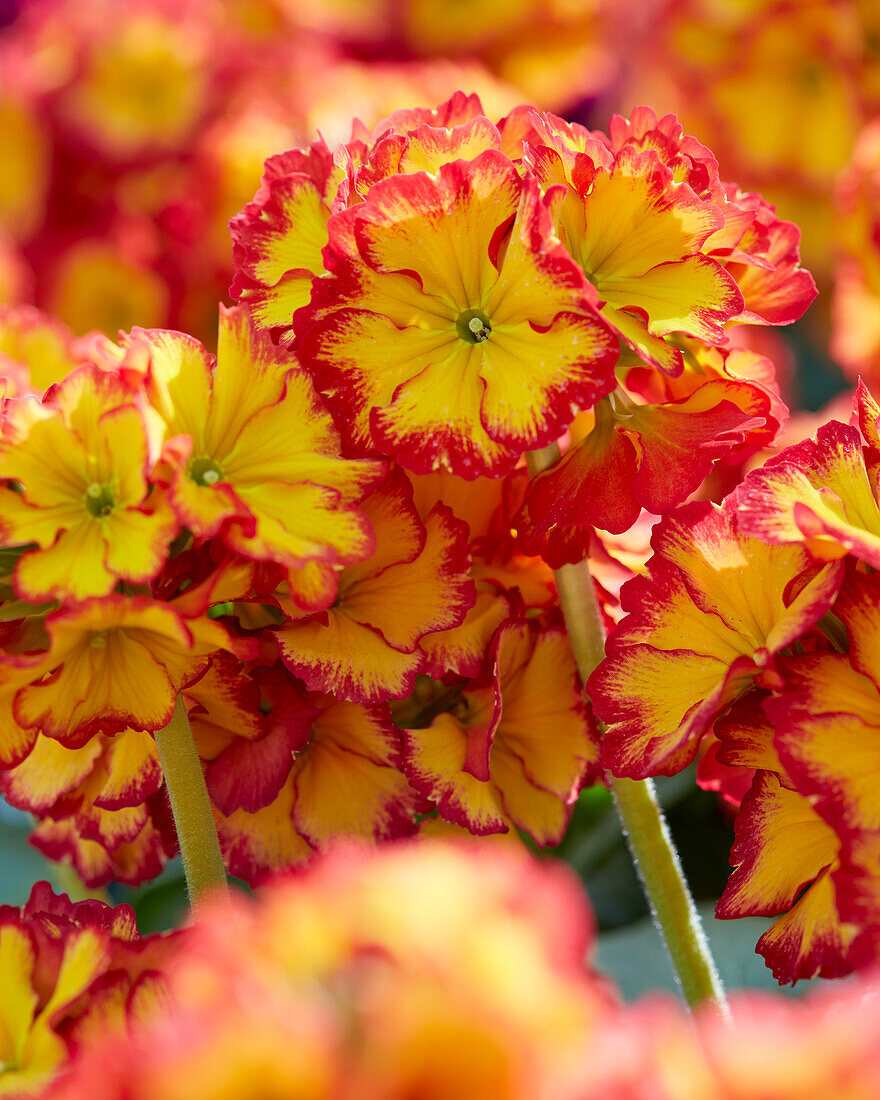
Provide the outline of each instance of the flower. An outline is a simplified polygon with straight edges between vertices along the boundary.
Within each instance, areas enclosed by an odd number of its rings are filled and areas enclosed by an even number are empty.
[[[39,730],[73,748],[99,733],[110,734],[129,728],[155,730],[164,727],[170,719],[179,689],[205,672],[209,654],[232,643],[224,628],[209,618],[186,619],[172,605],[139,596],[114,595],[103,599],[91,599],[51,613],[45,622],[49,645],[43,652],[22,657],[7,655],[8,675],[17,689],[13,705],[16,722],[34,735]]]
[[[771,544],[802,544],[818,560],[834,560],[849,553],[875,568],[880,568],[880,507],[877,500],[874,471],[878,442],[876,419],[880,410],[866,386],[861,383],[852,401],[859,428],[832,421],[819,428],[816,437],[787,448],[748,476],[740,492],[739,524],[743,530]]]
[[[552,236],[551,222],[532,177],[521,178],[512,162],[497,149],[488,149],[472,160],[442,163],[434,174],[393,175],[372,185],[366,202],[336,216],[325,258],[331,277],[316,282],[312,302],[296,318],[299,352],[328,401],[348,445],[365,454],[375,447],[419,473],[442,466],[467,477],[510,470],[523,451],[544,445],[560,433],[571,418],[573,406],[589,406],[611,388],[616,345],[589,304],[582,274]]]
[[[795,782],[780,758],[775,723],[769,719],[761,704],[770,709],[774,701],[764,692],[749,692],[740,698],[714,728],[719,739],[719,760],[736,770],[751,769],[753,777],[739,808],[735,823],[736,839],[729,856],[734,869],[715,910],[721,920],[753,915],[779,917],[759,939],[756,948],[781,984],[820,975],[828,978],[848,973],[852,966],[852,945],[858,930],[841,912],[838,872],[840,868],[841,841],[836,832],[820,814],[802,784]]]
[[[168,502],[181,522],[199,539],[219,537],[230,549],[253,560],[274,562],[294,570],[313,560],[346,563],[360,559],[372,546],[372,532],[354,504],[384,472],[381,462],[345,459],[340,455],[337,435],[309,380],[293,360],[256,332],[244,308],[222,309],[217,363],[197,341],[180,333],[135,329],[131,338],[131,349],[148,351],[147,390],[165,425],[165,472],[156,473],[167,484]]]
[[[71,1047],[91,1031],[99,1031],[109,1023],[148,1017],[165,984],[157,969],[170,945],[169,937],[139,937],[133,910],[125,904],[112,908],[98,901],[71,903],[66,895],[55,895],[47,882],[37,882],[22,910],[8,905],[0,906],[0,961],[5,989],[0,1012],[0,1094],[30,1097],[41,1091],[67,1060]]]
[[[410,785],[400,766],[401,735],[392,723],[387,704],[365,705],[314,693],[306,695],[289,683],[276,696],[283,704],[265,737],[256,741],[236,741],[210,765],[207,774],[208,788],[220,811],[216,816],[221,845],[230,872],[255,885],[271,874],[302,863],[346,836],[374,842],[412,835],[416,827],[416,815],[430,809]]]
[[[572,807],[584,781],[597,772],[598,740],[586,717],[567,636],[560,629],[535,630],[522,620],[503,623],[493,636],[488,673],[483,678],[445,688],[438,683],[421,719],[406,722],[403,766],[414,788],[436,803],[440,816],[479,835],[507,831],[511,823],[528,832],[542,845],[559,843],[564,833]]]
[[[148,477],[156,456],[156,439],[150,432],[143,405],[119,376],[89,365],[72,372],[52,389],[41,405],[34,398],[22,397],[10,412],[5,440],[0,445],[0,476],[17,483],[21,491],[0,487],[0,535],[7,546],[25,548],[12,575],[18,595],[36,604],[53,599],[81,600],[110,594],[120,580],[136,585],[148,582],[159,573],[179,525],[160,494],[151,494]]]
[[[617,534],[631,528],[643,509],[656,514],[666,513],[696,491],[714,464],[735,449],[741,452],[773,440],[787,411],[772,389],[737,373],[736,366],[752,364],[753,357],[737,348],[729,351],[705,347],[692,353],[697,363],[675,400],[657,400],[657,395],[633,397],[623,385],[593,408],[593,424],[587,432],[576,420],[571,429],[571,441],[562,459],[534,479],[527,492],[529,523],[534,532],[546,534],[557,544],[565,529],[593,525]],[[628,380],[632,389],[642,381],[637,367]],[[651,372],[651,382],[658,378],[657,372]],[[683,381],[683,375],[668,383]]]

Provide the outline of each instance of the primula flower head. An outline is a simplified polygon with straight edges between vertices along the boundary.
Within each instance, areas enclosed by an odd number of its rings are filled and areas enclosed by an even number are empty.
[[[759,198],[722,181],[713,153],[684,131],[677,119],[642,107],[612,119],[610,137],[523,105],[495,124],[475,97],[458,93],[434,110],[398,110],[370,131],[356,124],[352,139],[332,152],[322,143],[271,158],[256,200],[232,222],[239,272],[233,291],[254,305],[258,323],[294,344],[330,407],[347,448],[356,454],[385,453],[419,474],[442,467],[468,478],[506,473],[522,454],[560,437],[579,409],[589,409],[607,395],[618,424],[568,455],[569,475],[536,491],[533,521],[557,558],[574,520],[621,532],[643,506],[663,512],[687,498],[716,459],[773,437],[782,404],[759,383],[723,369],[655,407],[620,388],[635,360],[678,377],[695,357],[726,356],[727,329],[736,324],[787,324],[800,316],[816,292],[810,275],[799,267],[797,231]],[[592,500],[593,467],[610,463],[615,475],[606,493]],[[293,309],[310,284],[309,305]]]
[[[363,452],[376,448],[420,473],[441,465],[466,476],[509,470],[523,451],[544,445],[560,433],[571,418],[573,407],[590,405],[611,388],[616,345],[588,302],[583,275],[553,237],[550,219],[533,179],[520,177],[510,159],[491,148],[474,159],[442,164],[436,174],[395,175],[373,185],[366,202],[337,217],[325,257],[331,276],[316,283],[311,305],[296,318],[301,354],[328,399],[350,445]]]
[[[287,354],[273,347],[265,335],[257,334],[245,309],[222,310],[217,361],[195,339],[176,332],[134,330],[130,346],[148,351],[147,390],[166,427],[165,469],[155,475],[167,484],[169,504],[181,522],[199,539],[218,537],[235,553],[295,569],[313,560],[344,563],[359,558],[373,546],[372,531],[353,503],[385,472],[382,462],[344,459],[340,454],[337,434],[308,377]]]
[[[157,575],[180,525],[159,493],[150,494],[148,477],[156,455],[157,438],[150,431],[143,406],[119,376],[90,365],[76,370],[48,392],[41,405],[33,398],[22,398],[8,417],[5,440],[0,446],[0,476],[17,483],[21,489],[0,488],[0,532],[6,545],[25,548],[12,576],[19,595],[35,604],[52,599],[80,600],[109,594],[121,579],[135,585],[147,582]]]

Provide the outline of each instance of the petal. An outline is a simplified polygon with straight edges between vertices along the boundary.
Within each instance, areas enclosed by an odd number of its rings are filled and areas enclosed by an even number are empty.
[[[826,870],[789,912],[777,920],[769,930],[760,937],[756,950],[764,959],[779,982],[793,982],[820,976],[828,978],[845,976],[852,968],[847,958],[857,930],[842,921],[838,912],[835,888],[830,872]]]
[[[178,520],[167,507],[160,507],[155,511],[147,513],[132,509],[114,512],[107,520],[104,531],[106,545],[105,564],[111,572],[133,584],[144,584],[156,577],[165,563],[169,547],[179,530]]]
[[[731,666],[713,657],[703,657],[686,650],[659,651],[650,646],[637,644],[601,664],[588,681],[588,690],[598,716],[609,725],[603,741],[603,762],[616,775],[639,779],[658,774],[676,774],[695,757],[701,739],[717,715],[751,682],[753,670]]]
[[[58,598],[80,600],[95,596],[109,595],[119,579],[104,563],[106,544],[104,536],[106,526],[101,520],[90,517],[83,508],[78,522],[62,533],[50,548],[26,553],[19,559],[14,572],[15,585],[22,598],[37,603]]]
[[[470,735],[456,718],[449,714],[440,714],[429,728],[404,731],[406,746],[406,771],[414,787],[421,793],[436,802],[441,816],[478,836],[507,831],[508,827],[495,783],[478,779],[465,770]]]
[[[567,804],[573,803],[588,768],[598,766],[599,742],[588,726],[581,698],[580,687],[568,637],[562,630],[545,630],[533,637],[526,624],[508,624],[498,632],[497,655],[502,694],[502,713],[493,744],[515,755],[521,763],[524,777],[535,787],[554,795],[557,801]],[[512,814],[517,824],[531,832],[530,826]],[[508,794],[499,780],[498,784],[506,800]]]
[[[424,808],[396,764],[400,751],[400,734],[391,724],[386,707],[365,707],[355,703],[334,702],[320,711],[308,745],[298,756],[294,769],[295,798],[292,817],[298,830],[317,847],[322,847],[341,835],[381,840],[414,832],[416,811]]]
[[[742,297],[732,276],[714,259],[699,255],[655,267],[643,275],[627,278],[618,275],[603,279],[600,292],[610,305],[619,309],[638,309],[644,311],[648,319],[647,327],[650,334],[661,337],[678,331],[712,342],[720,342],[723,338],[722,323],[739,313],[742,307]]]
[[[736,840],[731,851],[731,862],[735,868],[716,908],[716,915],[722,919],[756,915],[775,915],[791,908],[805,889],[824,871],[836,861],[840,846],[836,833],[816,812],[803,794],[785,787],[774,773],[759,772],[743,802],[736,820]]]
[[[366,703],[377,703],[389,698],[403,698],[411,692],[424,659],[420,651],[402,653],[391,647],[378,632],[351,619],[343,611],[329,610],[326,625],[315,619],[300,621],[278,630],[276,634],[282,659],[288,669],[303,680],[308,689],[331,693],[341,698]]]
[[[293,782],[289,779],[275,800],[266,807],[252,814],[239,810],[227,817],[219,816],[217,820],[218,833],[226,865],[230,873],[243,879],[251,885],[255,885],[269,873],[286,869],[304,862],[312,857],[313,850],[306,840],[296,831],[291,818],[294,796]]]
[[[437,504],[426,519],[426,537],[423,549],[414,561],[389,565],[378,575],[365,577],[350,588],[344,579],[341,606],[347,616],[379,631],[391,646],[404,652],[412,652],[423,635],[435,630],[444,630],[459,624],[475,599],[473,584],[469,577],[470,559],[466,549],[465,528],[445,505]]]
[[[700,200],[689,186],[674,186],[671,174],[652,151],[642,152],[626,146],[618,155],[612,170],[597,173],[585,198],[586,232],[584,240],[576,242],[574,255],[604,297],[608,280],[633,281],[660,265],[680,260],[684,256],[697,251],[710,234],[722,225],[723,215],[714,204]]]
[[[22,763],[2,774],[3,795],[14,805],[36,814],[43,814],[62,796],[72,791],[90,774],[101,751],[101,743],[97,738],[80,748],[71,749],[52,739],[39,734],[32,750]]]
[[[638,520],[641,508],[633,489],[638,468],[636,449],[625,433],[618,431],[608,401],[597,404],[595,426],[581,443],[572,442],[562,458],[549,469],[532,480],[527,491],[528,514],[536,529],[552,538],[559,536],[553,528],[595,526],[614,533],[626,531]]]
[[[491,642],[496,630],[511,614],[510,604],[505,597],[493,593],[479,592],[473,607],[468,610],[461,624],[446,630],[428,633],[420,639],[419,646],[425,652],[427,659],[425,671],[429,675],[438,679],[450,672],[460,676],[473,677],[479,674],[487,661]]]
[[[33,973],[36,960],[35,944],[25,929],[7,921],[0,928],[0,966],[5,977],[0,986],[0,1058],[6,1068],[26,1067],[25,1051],[38,1001],[37,995],[33,988]]]
[[[344,563],[357,560],[370,552],[373,546],[373,531],[360,510],[342,501],[338,491],[323,485],[310,483],[288,484],[281,482],[267,482],[240,491],[238,495],[257,523],[252,533],[233,525],[223,532],[224,541],[235,551],[256,560],[271,561],[294,569],[312,559]]]
[[[154,738],[147,732],[129,729],[113,737],[106,749],[106,760],[107,776],[94,802],[96,808],[113,811],[126,807],[136,807],[159,789],[163,781],[162,770]]]
[[[716,461],[754,432],[762,430],[770,415],[771,399],[762,389],[747,382],[713,380],[699,386],[688,398],[667,404],[632,407],[623,426],[626,431],[638,435],[641,459],[635,482],[635,494],[641,506],[654,513],[661,513],[684,501],[697,489]]]

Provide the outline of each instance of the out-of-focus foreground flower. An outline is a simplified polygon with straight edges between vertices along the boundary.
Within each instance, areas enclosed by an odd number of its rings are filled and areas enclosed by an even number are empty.
[[[798,1003],[746,996],[733,1003],[733,1027],[713,1012],[701,1014],[694,1029],[680,1008],[659,1000],[623,1010],[606,982],[591,969],[592,921],[575,881],[562,867],[538,864],[522,852],[425,842],[375,851],[340,849],[299,874],[266,886],[258,899],[219,907],[188,933],[166,968],[172,999],[159,1018],[108,1031],[82,1043],[57,1082],[43,1094],[52,1100],[134,1100],[233,1100],[258,1093],[269,1100],[403,1100],[411,1097],[532,1100],[585,1097],[729,1100],[825,1100],[830,1096],[869,1100],[880,1086],[880,990],[868,981]]]
[[[66,895],[56,896],[45,881],[33,886],[28,902],[19,910],[9,905],[0,906],[0,962],[3,993],[0,1002],[0,1096],[32,1095],[41,1089],[81,1041],[123,1021],[146,1018],[162,1009],[166,995],[166,983],[162,968],[173,937],[140,937],[132,908],[123,905],[113,908],[99,901],[70,902]]]

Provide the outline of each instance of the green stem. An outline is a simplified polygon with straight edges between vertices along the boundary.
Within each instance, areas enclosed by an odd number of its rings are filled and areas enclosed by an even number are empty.
[[[216,828],[200,759],[197,752],[183,697],[179,695],[170,721],[163,729],[156,731],[155,736],[178,838],[186,881],[194,916],[198,918],[205,895],[227,891],[226,876]]]
[[[726,1014],[728,1010],[724,990],[666,823],[656,797],[653,783],[612,777],[611,785],[621,822],[654,919],[661,933],[684,996],[689,1005],[712,1004]],[[583,562],[556,570],[556,579],[560,603],[579,673],[584,683],[604,656],[604,629],[588,564]],[[559,448],[554,444],[526,456],[531,477],[551,466],[559,457]]]

